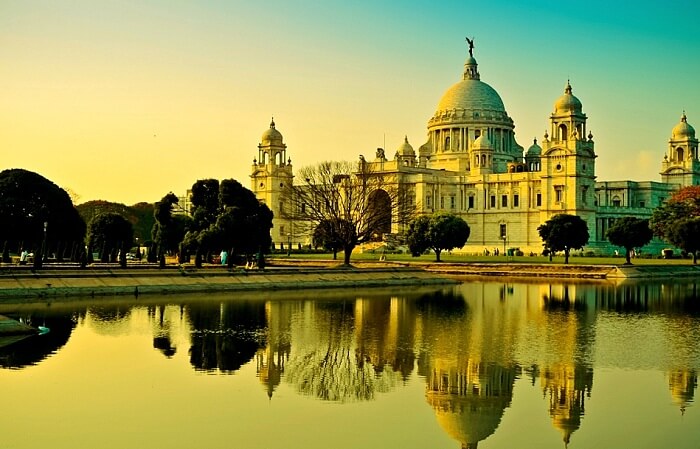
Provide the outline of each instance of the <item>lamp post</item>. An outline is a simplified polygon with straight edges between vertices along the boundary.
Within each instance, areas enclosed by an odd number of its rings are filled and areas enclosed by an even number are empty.
[[[42,249],[42,253],[41,257],[43,258],[43,261],[46,261],[48,259],[47,254],[48,250],[47,245],[47,235],[48,221],[44,221],[43,226],[43,236]]]
[[[287,255],[288,257],[291,256],[291,240],[292,234],[290,233],[288,233],[288,240]]]

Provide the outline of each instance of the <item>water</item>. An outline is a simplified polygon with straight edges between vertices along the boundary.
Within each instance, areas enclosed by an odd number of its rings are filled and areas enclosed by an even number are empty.
[[[700,448],[700,410],[694,400],[700,366],[700,304],[695,283],[683,282],[627,285],[499,282],[470,282],[438,291],[355,291],[275,293],[270,295],[180,296],[32,305],[0,305],[0,312],[52,328],[50,333],[0,348],[0,382],[3,417],[0,423],[0,448],[92,448],[476,448],[695,448]]]

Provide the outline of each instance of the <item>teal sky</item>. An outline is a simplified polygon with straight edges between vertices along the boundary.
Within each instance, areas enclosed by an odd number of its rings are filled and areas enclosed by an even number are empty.
[[[385,145],[390,156],[406,136],[416,148],[426,141],[426,125],[444,91],[460,79],[467,51],[464,36],[473,36],[482,79],[498,91],[516,125],[516,139],[526,148],[548,128],[548,117],[568,78],[583,106],[596,142],[598,180],[656,180],[671,131],[685,109],[690,124],[700,128],[700,50],[699,3],[688,1],[646,2],[489,2],[357,1],[353,2],[109,1],[20,1],[0,0],[0,168],[20,167],[36,171],[80,196],[79,202],[100,199],[123,202],[156,201],[170,190],[180,195],[198,179],[235,177],[246,185],[259,139],[273,115],[296,168],[328,159],[354,159]]]

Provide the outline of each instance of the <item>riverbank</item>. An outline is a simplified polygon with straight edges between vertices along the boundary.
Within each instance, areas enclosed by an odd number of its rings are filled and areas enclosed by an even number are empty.
[[[65,268],[50,268],[35,272],[29,270],[5,269],[0,272],[0,301],[17,300],[55,299],[65,297],[92,297],[97,296],[194,293],[241,291],[352,288],[360,287],[365,288],[403,286],[446,285],[457,282],[440,274],[415,267],[393,267],[336,269],[322,268],[274,268],[262,271],[237,269],[229,270],[223,267],[208,267],[200,269],[171,266],[161,269],[150,265],[124,269],[113,267],[90,267],[85,269]]]

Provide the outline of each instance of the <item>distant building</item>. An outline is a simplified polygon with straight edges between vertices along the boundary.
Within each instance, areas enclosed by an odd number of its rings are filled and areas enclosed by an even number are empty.
[[[410,193],[406,199],[421,215],[443,210],[461,216],[471,227],[471,235],[462,252],[482,254],[485,250],[517,248],[526,253],[541,253],[542,245],[537,228],[554,215],[562,213],[578,215],[587,222],[590,235],[588,250],[610,253],[614,250],[604,236],[617,218],[628,216],[646,218],[679,187],[700,184],[700,169],[695,132],[684,113],[679,124],[673,128],[667,153],[662,161],[661,182],[610,181],[596,182],[595,169],[596,155],[593,135],[587,128],[587,116],[568,81],[562,95],[555,101],[548,128],[540,142],[536,138],[527,150],[517,143],[514,133],[514,121],[508,114],[498,93],[481,79],[476,60],[470,55],[465,62],[462,79],[445,91],[427,125],[428,139],[416,152],[406,137],[389,161],[383,149],[377,149],[374,160],[366,159],[373,172],[392,178]],[[273,242],[309,243],[309,231],[302,225],[284,219],[283,189],[293,182],[294,175],[282,136],[273,121],[264,133],[252,166],[251,186],[258,198],[275,212]],[[390,235],[405,232],[405,225],[393,222]],[[664,245],[656,240],[648,249],[656,252]]]

